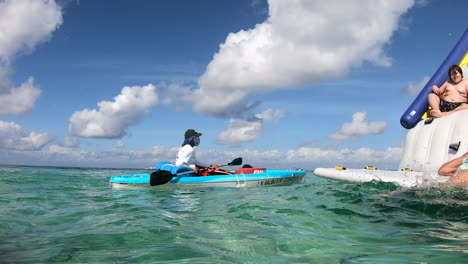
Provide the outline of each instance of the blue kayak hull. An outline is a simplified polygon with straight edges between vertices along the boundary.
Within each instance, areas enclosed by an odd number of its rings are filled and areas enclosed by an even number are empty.
[[[149,184],[150,178],[150,174],[132,174],[128,175],[112,176],[109,182],[112,189],[139,189],[156,188],[165,186],[170,187],[185,187],[196,186],[209,187],[213,186],[232,187],[243,187],[264,186],[289,184],[299,182],[303,179],[307,172],[303,170],[267,170],[264,173],[248,174],[218,175],[199,177],[182,175],[173,177],[172,180],[165,184],[156,186],[152,186]]]

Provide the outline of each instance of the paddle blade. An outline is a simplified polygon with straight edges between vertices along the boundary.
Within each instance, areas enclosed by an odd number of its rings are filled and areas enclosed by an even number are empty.
[[[172,179],[174,175],[172,175],[169,171],[159,170],[158,170],[150,174],[150,184],[151,186],[155,186],[164,184],[168,182]]]
[[[243,158],[239,157],[233,160],[229,163],[227,164],[230,166],[234,166],[243,164],[242,163],[242,159]]]

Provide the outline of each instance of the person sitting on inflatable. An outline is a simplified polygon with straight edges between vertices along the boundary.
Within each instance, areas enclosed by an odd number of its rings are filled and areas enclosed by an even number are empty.
[[[199,137],[203,134],[197,132],[193,129],[187,129],[184,135],[185,138],[181,148],[179,150],[176,159],[175,166],[185,166],[190,168],[194,170],[196,175],[200,175],[200,169],[206,167],[217,168],[220,166],[216,164],[209,165],[209,166],[197,160],[195,152],[196,148],[200,143],[200,139]]]
[[[464,155],[446,163],[442,165],[438,171],[438,174],[444,176],[450,176],[448,181],[452,186],[463,187],[468,187],[468,151]]]
[[[434,92],[428,95],[428,100],[429,104],[433,110],[430,111],[430,114],[435,117],[441,117],[455,111],[463,110],[464,109],[468,109],[467,100],[468,102],[468,80],[463,80],[463,72],[461,68],[457,65],[452,65],[449,69],[448,73],[449,75],[449,80],[444,83],[440,88],[435,85],[432,88]],[[443,99],[438,96],[445,95]]]

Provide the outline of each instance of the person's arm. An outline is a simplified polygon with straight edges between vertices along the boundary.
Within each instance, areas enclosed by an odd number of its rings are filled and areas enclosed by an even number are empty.
[[[453,176],[457,170],[458,168],[462,163],[465,158],[468,157],[468,152],[465,153],[465,154],[460,157],[454,159],[442,165],[438,171],[438,174],[444,176]]]
[[[204,163],[197,160],[195,152],[195,148],[194,146],[192,153],[192,160],[195,165],[199,167],[210,167],[210,166]]]
[[[447,82],[443,82],[445,83],[439,88],[438,86],[434,85],[433,85],[432,89],[434,93],[438,95],[442,95],[445,91],[447,84]]]
[[[195,159],[195,164],[200,167],[206,167],[215,168],[215,169],[219,168],[219,165],[215,164],[207,165],[206,164],[199,161]]]

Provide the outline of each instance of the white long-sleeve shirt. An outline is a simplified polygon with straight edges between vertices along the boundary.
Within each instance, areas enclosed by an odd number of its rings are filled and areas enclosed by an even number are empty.
[[[204,167],[208,167],[210,166],[200,162],[196,159],[195,148],[197,147],[193,147],[189,144],[187,144],[180,148],[178,152],[175,164],[177,166],[185,166],[195,170],[195,166]]]

